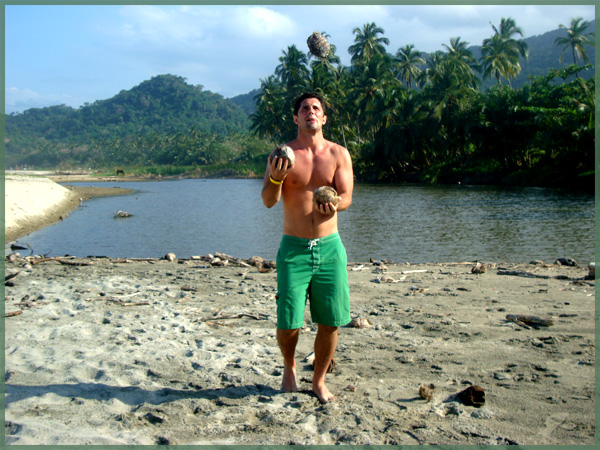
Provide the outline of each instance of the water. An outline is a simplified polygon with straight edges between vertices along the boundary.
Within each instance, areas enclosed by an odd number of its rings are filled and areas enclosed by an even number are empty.
[[[583,264],[594,260],[594,196],[534,188],[502,188],[455,186],[389,186],[356,184],[352,208],[339,214],[339,227],[350,261],[368,261],[370,257],[411,263],[472,261],[525,262],[535,259],[551,262],[560,257],[571,257]],[[275,260],[281,235],[282,209],[280,204],[271,209],[264,208],[260,195],[263,180],[178,180],[155,182],[76,183],[85,186],[115,186],[134,189],[135,193],[127,196],[96,198],[87,202],[63,221],[19,239],[19,243],[29,243],[37,254],[124,257],[160,257],[171,251],[181,258],[218,252],[244,258],[256,255]],[[134,215],[126,219],[113,219],[116,210],[126,211]]]

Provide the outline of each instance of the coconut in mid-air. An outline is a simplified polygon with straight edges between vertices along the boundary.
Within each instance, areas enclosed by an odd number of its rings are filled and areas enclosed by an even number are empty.
[[[327,58],[330,52],[330,45],[327,39],[321,34],[315,31],[307,40],[307,44],[309,49],[312,54],[322,59]]]

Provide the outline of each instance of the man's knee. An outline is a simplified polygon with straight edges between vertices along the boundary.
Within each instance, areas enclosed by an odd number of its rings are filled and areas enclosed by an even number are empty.
[[[336,333],[339,327],[335,326],[330,326],[322,324],[318,324],[318,328],[320,332],[321,331],[325,333]]]
[[[292,340],[297,338],[299,334],[299,328],[295,329],[283,329],[277,328],[277,337],[279,341],[287,341]]]

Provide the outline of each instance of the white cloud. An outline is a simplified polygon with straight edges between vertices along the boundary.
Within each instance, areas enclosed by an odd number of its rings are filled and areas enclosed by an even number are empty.
[[[296,30],[294,21],[285,15],[268,8],[256,6],[257,7],[237,7],[232,12],[230,24],[229,31],[240,37],[247,39],[252,38],[262,39],[269,38],[288,38],[294,34]]]
[[[27,88],[21,89],[13,86],[5,90],[5,111],[8,115],[12,112],[21,111],[31,108],[38,108],[61,104],[71,104],[72,100],[71,96],[64,94],[59,95],[55,94],[41,94],[32,90]]]

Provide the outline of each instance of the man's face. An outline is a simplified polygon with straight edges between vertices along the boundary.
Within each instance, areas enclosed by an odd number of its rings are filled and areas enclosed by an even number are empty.
[[[327,118],[324,112],[321,104],[319,100],[315,98],[308,98],[303,100],[298,111],[297,115],[294,116],[294,121],[301,129],[312,130],[319,130],[325,125]]]

